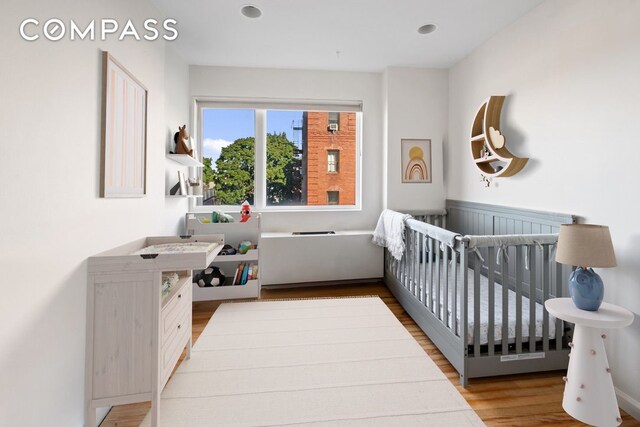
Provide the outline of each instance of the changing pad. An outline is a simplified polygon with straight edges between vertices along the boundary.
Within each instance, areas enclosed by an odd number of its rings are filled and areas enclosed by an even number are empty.
[[[148,246],[133,253],[133,255],[158,254],[168,254],[183,253],[202,252],[204,251],[208,254],[219,244],[210,242],[176,242],[174,243],[168,243],[152,245]]]

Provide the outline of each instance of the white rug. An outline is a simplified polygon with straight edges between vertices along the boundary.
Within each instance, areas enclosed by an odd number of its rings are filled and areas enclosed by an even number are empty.
[[[484,424],[426,353],[378,297],[274,301],[221,304],[193,347],[191,359],[183,362],[163,391],[160,407],[160,420],[163,427],[322,425],[344,426],[480,426]],[[151,426],[148,414],[141,426]]]

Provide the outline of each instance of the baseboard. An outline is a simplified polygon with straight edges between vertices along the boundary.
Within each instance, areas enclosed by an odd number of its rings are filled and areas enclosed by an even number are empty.
[[[308,287],[329,286],[348,285],[352,285],[369,284],[374,283],[376,284],[383,283],[383,277],[377,278],[358,279],[342,280],[329,281],[311,282],[293,283],[283,284],[277,284],[263,285],[262,288],[270,290],[273,289],[296,288]]]
[[[616,393],[619,406],[628,414],[637,420],[640,420],[640,402],[634,399],[630,396],[617,388],[615,388]]]

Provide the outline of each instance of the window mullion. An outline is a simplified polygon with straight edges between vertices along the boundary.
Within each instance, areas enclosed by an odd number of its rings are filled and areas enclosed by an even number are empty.
[[[267,155],[266,150],[267,126],[266,119],[266,110],[262,109],[257,109],[255,112],[255,172],[254,176],[255,182],[255,187],[254,203],[257,210],[263,210],[266,206],[266,159]]]

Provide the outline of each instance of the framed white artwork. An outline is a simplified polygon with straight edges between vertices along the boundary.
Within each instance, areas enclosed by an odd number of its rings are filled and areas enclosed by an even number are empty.
[[[146,159],[147,119],[147,88],[109,54],[106,50],[103,54],[103,86],[101,186],[100,197],[111,198],[143,197],[146,193]]]

